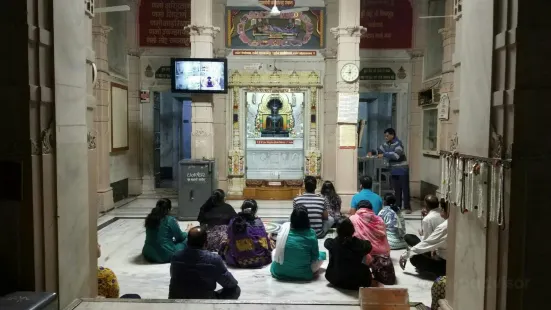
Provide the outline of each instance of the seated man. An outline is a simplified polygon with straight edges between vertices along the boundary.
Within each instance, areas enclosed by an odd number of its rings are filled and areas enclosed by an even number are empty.
[[[445,201],[439,201],[437,197],[430,194],[425,197],[424,202],[426,208],[422,211],[423,216],[422,220],[421,229],[419,232],[420,238],[413,234],[406,234],[404,237],[405,242],[407,243],[409,247],[413,247],[423,240],[427,239],[439,225],[443,223],[445,220],[441,215],[442,210],[440,207],[445,205]]]
[[[300,205],[304,206],[307,210],[310,223],[310,227],[314,230],[318,238],[323,238],[336,221],[333,218],[329,216],[328,212],[329,208],[329,201],[323,196],[315,193],[317,185],[317,181],[315,177],[311,176],[305,176],[304,181],[305,193],[294,198],[293,203],[293,207],[295,208]]]
[[[188,234],[188,246],[183,250],[176,253],[173,257],[171,263],[171,279],[169,289],[169,299],[238,299],[240,295],[240,289],[237,281],[227,269],[221,257],[205,249],[207,241],[207,234],[205,229],[200,227],[193,227]],[[221,290],[215,291],[217,283],[223,286]]]
[[[446,220],[443,223],[436,227],[436,229],[425,239],[415,245],[400,257],[400,267],[404,270],[408,259],[409,259],[412,265],[420,272],[426,272],[431,273],[437,276],[442,276],[446,275],[446,265],[448,216],[448,204],[442,204],[441,216]]]
[[[377,194],[372,191],[373,179],[369,176],[362,176],[360,179],[361,190],[352,197],[349,213],[349,215],[353,215],[357,212],[359,202],[363,200],[367,200],[371,203],[373,212],[378,215],[381,210],[383,206],[383,202],[381,197]]]

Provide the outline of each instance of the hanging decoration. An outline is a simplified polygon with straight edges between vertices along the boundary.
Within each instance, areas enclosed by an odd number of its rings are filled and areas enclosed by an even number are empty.
[[[464,213],[464,208],[463,210],[464,204],[464,163],[463,158],[461,158],[457,157],[455,160],[456,164],[455,165],[456,169],[455,176],[455,182],[454,182],[456,186],[455,197],[455,205],[461,208],[462,213]]]
[[[441,177],[442,194],[444,199],[449,202],[460,208],[461,213],[471,212],[486,225],[488,221],[503,227],[505,222],[504,215],[504,170],[511,167],[511,160],[495,158],[485,158],[460,154],[456,152],[441,151],[441,164],[442,168]]]
[[[504,221],[504,201],[503,196],[504,174],[504,170],[502,165],[493,165],[491,171],[491,182],[490,213],[490,222],[498,223],[498,225],[502,225]]]
[[[479,219],[482,219],[485,224],[487,221],[487,216],[488,194],[488,188],[489,190],[488,181],[487,164],[483,162],[478,164],[478,178],[479,182],[477,188],[478,188],[477,197],[477,204],[478,210],[477,214]],[[476,169],[475,172],[476,174]]]

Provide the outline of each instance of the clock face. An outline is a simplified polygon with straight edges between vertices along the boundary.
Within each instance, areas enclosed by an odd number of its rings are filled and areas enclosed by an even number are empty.
[[[341,70],[341,75],[342,79],[346,82],[354,82],[358,79],[359,75],[359,68],[354,64],[350,63],[344,65]]]

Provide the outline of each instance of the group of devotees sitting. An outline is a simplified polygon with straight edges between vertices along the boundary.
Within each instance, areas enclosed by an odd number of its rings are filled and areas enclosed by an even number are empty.
[[[400,259],[400,266],[404,269],[408,261],[420,272],[433,274],[438,277],[433,286],[433,303],[444,296],[434,296],[444,294],[446,266],[446,247],[448,208],[446,203],[431,194],[426,197],[420,236],[405,233],[405,220],[393,194],[387,194],[382,198],[371,190],[373,181],[369,175],[361,178],[361,190],[353,197],[349,214],[341,214],[341,199],[336,193],[334,185],[328,181],[323,184],[320,194],[316,193],[317,180],[311,176],[304,179],[305,192],[294,199],[290,222],[282,224],[276,235],[267,233],[263,221],[257,216],[258,206],[255,200],[244,200],[239,214],[225,200],[225,192],[217,188],[201,208],[197,219],[201,226],[189,227],[187,232],[182,231],[176,219],[169,215],[172,207],[170,199],[160,199],[145,220],[146,237],[142,255],[150,263],[170,263],[171,278],[168,298],[173,299],[238,299],[241,292],[237,281],[227,267],[238,268],[259,268],[271,264],[270,271],[273,278],[286,281],[308,281],[316,279],[323,271],[320,267],[327,258],[327,252],[319,250],[318,239],[324,238],[330,229],[336,225],[337,237],[325,239],[324,246],[328,253],[329,262],[324,277],[336,288],[351,290],[365,287],[396,284],[396,275],[390,255],[391,250],[407,249]],[[221,286],[221,290],[216,290],[217,284]],[[105,273],[106,268],[100,267]]]

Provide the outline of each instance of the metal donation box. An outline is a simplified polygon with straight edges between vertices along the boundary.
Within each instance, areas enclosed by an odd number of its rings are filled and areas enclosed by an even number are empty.
[[[178,198],[178,220],[196,220],[201,207],[211,195],[216,188],[216,178],[215,162],[212,160],[204,160],[186,159],[179,162]]]

